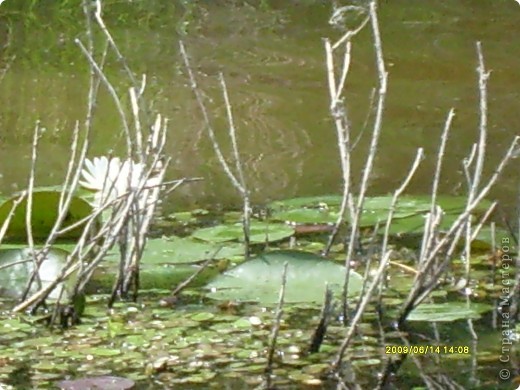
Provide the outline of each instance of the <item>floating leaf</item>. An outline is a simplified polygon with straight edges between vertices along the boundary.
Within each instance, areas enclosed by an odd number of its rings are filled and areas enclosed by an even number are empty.
[[[33,192],[32,199],[31,223],[33,238],[38,241],[46,239],[51,231],[58,217],[58,213],[61,191],[57,190],[40,189]],[[22,241],[26,242],[27,236],[26,226],[27,198],[24,198],[16,208],[13,216],[11,220],[4,239],[14,241]],[[72,225],[89,216],[92,212],[92,206],[84,199],[74,196],[72,200],[63,224],[62,228]],[[0,206],[0,225],[6,220],[13,206],[19,197],[18,194],[3,202]],[[78,227],[66,233],[60,238],[78,238],[82,231],[82,227]]]
[[[493,243],[493,237],[492,230],[490,226],[484,226],[479,232],[476,237],[472,244],[472,248],[487,250],[491,249],[493,244],[500,248],[507,248],[507,252],[514,253],[518,250],[517,249],[516,243],[514,238],[510,232],[502,229],[496,228],[494,234],[495,239],[495,243]]]
[[[186,223],[193,223],[197,221],[196,217],[193,216],[192,212],[186,211],[182,211],[184,212],[178,212],[171,214],[166,217],[170,220],[173,220],[177,222]]]
[[[31,250],[27,248],[21,249],[4,249],[0,250],[0,264],[6,268],[0,268],[0,289],[1,295],[10,297],[19,298],[25,289],[29,278],[33,271],[34,267]],[[59,249],[51,249],[42,263],[39,269],[39,275],[43,286],[50,284],[59,274],[69,252]],[[58,285],[49,296],[54,299],[58,297],[62,285]],[[33,287],[31,293],[36,291],[36,283],[33,283]]]
[[[250,230],[250,241],[253,243],[261,243],[278,241],[289,237],[294,234],[294,228],[280,223],[272,223],[256,221],[251,221]],[[194,232],[192,236],[200,240],[217,243],[222,242],[239,240],[243,240],[244,234],[242,224],[238,223],[237,224],[219,225],[212,227],[200,229]]]
[[[244,318],[241,318],[237,320],[232,324],[233,327],[241,329],[249,329],[252,325],[250,321],[248,319]]]
[[[191,319],[195,321],[200,322],[208,321],[214,318],[216,316],[212,313],[208,312],[201,312],[191,316]]]
[[[405,213],[421,213],[428,212],[431,207],[431,196],[427,195],[411,196],[407,195],[399,198],[396,208],[396,212]],[[447,213],[458,213],[463,212],[467,204],[467,197],[461,196],[438,196],[437,199],[436,205],[442,208],[443,211]],[[365,199],[364,210],[389,210],[392,200],[392,196],[380,196],[376,197],[369,197]],[[476,212],[484,212],[491,205],[491,201],[483,200],[476,209]]]
[[[242,244],[235,243],[231,243],[224,245],[218,245],[210,243],[197,241],[189,238],[168,237],[168,238],[153,239],[148,241],[143,255],[142,262],[144,265],[151,264],[170,264],[193,263],[201,262],[210,258],[219,259],[224,259],[244,254],[244,248]]]
[[[20,318],[13,318],[11,319],[7,318],[9,319],[4,319],[0,321],[0,334],[6,332],[23,331],[27,331],[31,330],[32,326],[29,324],[20,320]]]
[[[244,250],[243,244],[235,243],[217,244],[197,241],[190,238],[169,237],[149,240],[146,246],[141,260],[140,277],[140,286],[143,290],[158,289],[165,289],[170,290],[176,285],[191,276],[197,269],[197,264],[211,258],[216,260],[232,258],[238,256],[243,256]],[[104,291],[108,292],[119,267],[119,254],[117,250],[112,250],[108,255],[105,262],[95,271],[93,278],[89,283],[88,292],[95,292]],[[192,286],[201,285],[205,283],[218,272],[214,267],[208,267],[192,282]]]
[[[399,235],[420,234],[424,231],[425,221],[425,214],[417,214],[404,218],[399,219],[394,217],[390,226],[389,233],[392,235]],[[458,215],[444,215],[441,222],[437,228],[441,231],[445,231],[450,228],[453,223],[458,217]],[[379,233],[383,234],[385,230],[386,219],[384,220],[380,226]]]
[[[116,356],[121,354],[121,350],[118,349],[102,348],[91,347],[93,348],[87,348],[82,351],[85,355],[90,355],[97,356],[101,357]]]
[[[287,250],[289,251],[276,251],[263,254],[218,276],[206,286],[212,291],[207,295],[215,299],[245,301],[257,301],[263,303],[273,303],[277,302],[282,279],[284,264],[288,262],[287,282],[285,300],[289,302],[319,302],[323,300],[324,290],[327,283],[336,293],[340,293],[344,282],[345,268],[340,265],[311,253]],[[349,294],[355,294],[360,291],[362,283],[362,276],[352,271],[350,273]]]
[[[301,224],[322,223],[332,223],[336,222],[339,216],[338,210],[334,210],[314,208],[299,208],[295,209],[287,210],[277,212],[272,214],[272,219],[281,221],[285,221],[293,223]]]
[[[450,322],[465,319],[479,319],[483,313],[493,309],[491,305],[479,303],[472,303],[468,306],[465,302],[447,302],[440,304],[422,304],[413,310],[407,318],[407,320],[412,321],[439,322]]]
[[[268,206],[271,210],[276,211],[284,209],[307,208],[328,208],[334,206],[338,207],[341,205],[342,197],[338,195],[322,195],[324,196],[305,197],[301,197],[271,202]]]
[[[320,197],[306,197],[274,202],[269,205],[272,211],[271,219],[302,224],[319,223],[332,223],[337,221],[342,197],[330,195]],[[398,201],[393,214],[393,219],[390,234],[419,233],[424,230],[424,218],[431,208],[431,196],[401,196]],[[388,217],[392,201],[392,196],[366,197],[360,222],[360,227],[371,227],[377,224],[384,225]],[[437,204],[445,212],[446,216],[443,226],[448,226],[448,219],[459,215],[466,208],[467,197],[438,196]],[[475,210],[476,214],[484,212],[490,206],[491,202],[483,200]],[[347,212],[347,222],[349,217]]]

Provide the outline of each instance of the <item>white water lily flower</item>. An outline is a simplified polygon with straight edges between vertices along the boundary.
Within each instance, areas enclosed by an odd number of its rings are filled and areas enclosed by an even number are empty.
[[[98,207],[113,201],[117,198],[141,186],[141,181],[146,174],[147,170],[144,164],[134,162],[126,159],[123,163],[118,157],[109,159],[105,156],[101,157],[95,157],[93,160],[85,159],[84,166],[81,173],[82,179],[78,184],[87,189],[96,192],[94,199],[94,204]],[[156,177],[150,177],[143,186],[147,188],[159,185],[160,180]],[[147,190],[143,190],[140,197],[144,201],[139,203],[140,209],[145,207],[148,194]]]

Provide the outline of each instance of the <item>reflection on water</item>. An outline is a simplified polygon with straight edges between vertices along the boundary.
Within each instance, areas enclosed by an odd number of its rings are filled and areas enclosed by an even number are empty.
[[[218,72],[224,72],[235,111],[241,151],[255,203],[293,196],[339,192],[341,181],[334,127],[329,117],[322,38],[338,34],[327,23],[330,13],[329,6],[313,2],[295,1],[270,8],[224,2],[206,2],[186,17],[178,8],[173,12],[147,10],[157,21],[143,26],[125,21],[115,6],[105,9],[106,18],[130,65],[136,72],[148,74],[148,97],[154,108],[170,118],[168,153],[172,158],[171,176],[204,176],[205,182],[184,187],[171,200],[177,204],[236,204],[237,197],[219,166],[204,131],[200,113],[187,84],[177,51],[178,31],[186,30],[185,41],[221,140],[227,141],[225,111],[217,79]],[[418,147],[424,146],[429,157],[412,183],[412,192],[420,193],[429,191],[438,138],[448,110],[455,106],[457,114],[447,152],[447,162],[441,189],[445,192],[463,194],[465,190],[460,161],[467,153],[478,132],[475,40],[482,40],[488,68],[493,69],[489,93],[489,172],[501,157],[511,138],[520,132],[518,104],[520,53],[517,5],[511,1],[478,2],[470,1],[397,1],[381,3],[380,12],[385,55],[390,74],[388,101],[381,143],[381,152],[377,158],[371,190],[373,194],[390,192],[402,180]],[[2,31],[2,42],[8,42],[1,63],[7,64],[12,54],[16,56],[0,85],[0,189],[4,192],[23,186],[28,173],[31,133],[37,118],[47,130],[42,139],[39,173],[41,184],[56,184],[65,169],[74,122],[84,120],[88,76],[86,62],[73,42],[75,36],[85,39],[78,24],[70,27],[70,32],[45,27],[38,33],[26,31],[19,23],[13,26],[8,40]],[[370,37],[367,30],[354,42],[352,67],[348,85],[349,107],[355,132],[361,132],[369,107],[369,97],[376,82]],[[110,150],[123,150],[116,110],[105,90],[100,95],[91,154],[105,154]],[[494,194],[510,206],[514,203],[518,182],[517,170],[510,167]],[[105,71],[123,94],[128,85],[114,58],[109,57]],[[354,165],[360,171],[368,141],[368,130],[356,150]],[[44,18],[48,26],[54,15],[34,13],[35,19]]]

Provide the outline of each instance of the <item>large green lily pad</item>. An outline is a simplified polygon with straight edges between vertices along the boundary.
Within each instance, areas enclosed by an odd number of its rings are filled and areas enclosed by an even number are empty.
[[[271,223],[260,221],[251,221],[250,228],[250,239],[251,243],[258,243],[273,242],[285,239],[293,235],[294,233],[294,228],[282,223]],[[193,237],[204,241],[217,243],[236,240],[243,241],[244,238],[243,227],[241,223],[236,223],[234,224],[229,224],[219,225],[212,227],[200,229],[196,231],[192,234]]]
[[[35,240],[39,242],[46,239],[51,231],[58,216],[58,210],[61,191],[57,190],[41,189],[33,191],[31,219],[32,234]],[[26,242],[27,238],[26,222],[27,202],[27,197],[16,207],[13,217],[10,222],[9,227],[4,238],[5,241]],[[77,197],[73,197],[69,209],[62,227],[70,226],[87,217],[92,213],[92,206],[84,199]],[[3,202],[0,206],[0,227],[7,218],[15,202],[20,197],[16,195]],[[61,238],[70,239],[78,238],[81,234],[82,226],[65,233]]]
[[[288,262],[287,281],[285,298],[286,302],[322,302],[325,288],[327,283],[335,293],[340,293],[344,282],[345,271],[344,267],[331,261],[311,253],[291,250],[283,250],[263,254],[232,269],[218,276],[206,286],[211,292],[207,295],[213,299],[240,301],[255,301],[264,304],[270,304],[278,301],[283,272],[284,264]],[[362,278],[359,274],[350,271],[349,294],[354,295],[361,290]]]
[[[165,237],[163,238],[149,240],[146,246],[141,260],[140,279],[140,287],[145,290],[154,289],[171,289],[197,271],[196,265],[210,258],[217,260],[228,259],[238,256],[244,256],[244,244],[234,243],[217,244],[197,241],[191,238]],[[119,252],[115,249],[110,251],[104,263],[96,272],[88,288],[89,292],[109,291],[119,267]],[[192,285],[196,286],[206,283],[208,279],[216,275],[218,271],[213,268],[207,268]]]
[[[34,267],[30,249],[25,248],[23,249],[4,249],[0,250],[0,266],[12,265],[11,266],[0,269],[0,295],[18,299],[22,294],[26,287],[28,279],[33,271]],[[54,280],[61,271],[62,266],[65,262],[68,252],[58,249],[51,249],[42,263],[39,269],[39,275],[43,286],[47,285]],[[50,298],[57,298],[59,294],[61,286],[59,286],[51,293]],[[31,292],[36,291],[36,283],[34,283]]]

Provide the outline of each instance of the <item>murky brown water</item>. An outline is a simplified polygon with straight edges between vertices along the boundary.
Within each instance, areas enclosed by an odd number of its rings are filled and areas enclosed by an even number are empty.
[[[183,38],[190,53],[201,85],[212,100],[210,108],[222,140],[226,139],[225,111],[218,87],[217,73],[221,70],[226,77],[238,127],[241,152],[247,168],[247,178],[256,202],[295,196],[338,192],[342,188],[334,127],[329,117],[322,37],[336,37],[338,33],[327,25],[331,7],[318,2],[290,1],[274,8],[220,2],[201,2],[190,19],[182,9],[151,9],[142,17],[151,19],[147,26],[119,18],[117,3],[106,5],[106,18],[122,51],[136,73],[147,72],[149,83],[149,101],[170,120],[168,152],[174,159],[169,177],[204,176],[206,181],[184,188],[171,198],[172,205],[236,204],[238,198],[218,165],[204,132],[200,113],[190,90],[178,54],[180,16],[184,16],[188,33]],[[520,46],[520,7],[512,0],[395,1],[380,4],[380,20],[389,75],[389,91],[380,152],[376,162],[371,194],[390,192],[400,183],[418,147],[423,146],[429,156],[411,186],[411,193],[429,192],[440,132],[448,110],[454,106],[457,113],[448,148],[442,190],[447,193],[465,194],[465,184],[460,162],[476,139],[478,119],[477,110],[478,100],[475,41],[482,40],[487,67],[493,70],[489,86],[489,145],[488,174],[499,160],[512,138],[520,132],[519,90]],[[72,41],[81,30],[81,19],[67,29],[54,13],[35,10],[31,24],[10,24],[11,36],[2,29],[4,47],[1,65],[7,64],[11,55],[17,55],[0,84],[0,190],[5,193],[24,186],[29,168],[31,133],[38,118],[47,130],[41,142],[39,173],[41,184],[58,184],[66,166],[69,150],[69,138],[75,122],[84,120],[88,76],[85,60]],[[349,107],[356,131],[360,131],[366,116],[371,88],[375,87],[374,57],[368,29],[354,43],[352,68],[349,80]],[[91,155],[105,154],[111,149],[122,151],[117,113],[107,93],[100,95]],[[519,184],[518,163],[516,159],[493,193],[509,207],[513,207]],[[129,84],[112,57],[106,68],[112,82],[123,91]],[[369,131],[356,149],[355,163],[359,170],[364,160]],[[0,20],[7,24],[14,14],[1,10]]]

